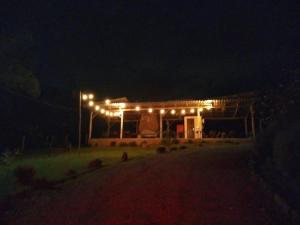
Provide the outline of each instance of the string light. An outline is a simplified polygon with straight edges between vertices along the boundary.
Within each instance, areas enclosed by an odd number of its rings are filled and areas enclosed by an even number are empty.
[[[148,110],[149,113],[152,113],[153,111],[152,107],[151,109],[150,107]]]
[[[120,103],[119,106],[120,104],[120,108],[125,108],[126,107],[126,103]]]
[[[88,99],[88,97],[85,93],[84,95],[83,93],[82,98],[84,101]]]
[[[105,113],[106,116],[109,116],[110,114],[109,110],[108,112],[107,110]]]
[[[183,108],[181,111],[181,114],[185,114],[186,112]]]
[[[105,113],[105,109],[101,109],[100,111],[102,115],[103,114]]]
[[[100,110],[100,106],[98,105],[96,105],[95,108],[96,111],[99,111]]]
[[[198,109],[200,113],[201,112],[203,111],[203,110],[202,106],[201,108]]]
[[[174,115],[176,112],[173,108],[171,111],[171,115],[172,113]]]
[[[114,114],[113,112],[110,112],[109,115],[110,116],[112,117]]]
[[[93,101],[89,101],[88,105],[89,103],[89,106],[93,107],[91,106],[94,106],[94,102]]]
[[[136,111],[140,111],[140,106],[136,106],[135,109]]]
[[[108,99],[106,99],[105,102],[106,105],[108,105],[112,102]]]
[[[195,111],[195,109],[190,109],[190,113],[194,113]]]
[[[161,114],[164,114],[165,112],[164,108],[163,110],[162,108],[160,111]]]
[[[93,94],[89,94],[88,98],[91,99],[95,98],[94,97],[94,95]]]

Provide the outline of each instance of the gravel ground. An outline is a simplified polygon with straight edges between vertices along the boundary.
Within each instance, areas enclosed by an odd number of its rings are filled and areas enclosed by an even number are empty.
[[[164,154],[160,154],[144,160],[126,162],[111,168],[102,169],[63,185],[57,190],[37,192],[30,196],[15,199],[13,203],[13,209],[3,213],[2,218],[6,218],[4,224],[25,225],[142,225],[252,225],[265,225],[272,224],[267,214],[264,206],[265,200],[255,180],[250,175],[247,166],[248,151],[236,146],[227,148],[223,147],[193,150],[185,150]]]

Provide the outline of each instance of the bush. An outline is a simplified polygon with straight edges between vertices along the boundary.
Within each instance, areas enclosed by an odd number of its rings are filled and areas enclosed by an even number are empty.
[[[124,161],[128,161],[128,156],[127,152],[124,152],[122,155],[122,156],[121,160]]]
[[[95,159],[91,161],[90,161],[88,165],[88,168],[91,169],[98,169],[102,167],[102,161],[99,159]]]
[[[166,147],[165,146],[162,146],[158,147],[156,151],[158,152],[156,153],[166,153]]]
[[[32,185],[34,178],[34,177],[36,173],[35,169],[31,166],[19,166],[15,169],[14,173],[16,177],[18,183],[24,185]]]
[[[113,147],[117,146],[116,145],[116,143],[117,142],[114,141],[110,142],[110,146]]]
[[[132,147],[137,147],[137,143],[134,141],[133,141],[128,144],[128,145]]]
[[[179,148],[183,150],[183,149],[187,149],[187,146],[183,145],[182,144]]]

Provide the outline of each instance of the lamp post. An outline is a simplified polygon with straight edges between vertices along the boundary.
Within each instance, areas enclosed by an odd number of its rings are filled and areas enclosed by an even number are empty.
[[[82,137],[81,139],[82,122],[82,101],[85,101],[90,100],[90,102],[88,103],[94,103],[91,100],[94,99],[94,95],[92,94],[85,94],[81,92],[81,89],[79,92],[79,116],[78,120],[79,118],[78,127],[78,149],[82,148],[81,147],[81,141]]]

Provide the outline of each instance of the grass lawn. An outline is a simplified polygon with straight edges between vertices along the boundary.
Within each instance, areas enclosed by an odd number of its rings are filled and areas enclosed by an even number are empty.
[[[44,154],[38,154],[30,156],[21,156],[13,160],[7,165],[0,165],[0,199],[10,194],[13,194],[24,189],[24,187],[17,184],[14,175],[14,170],[17,166],[24,165],[35,167],[36,172],[36,177],[43,177],[51,181],[58,180],[66,177],[65,173],[70,169],[72,169],[79,173],[85,171],[90,161],[97,158],[101,159],[104,167],[111,166],[121,162],[121,157],[124,151],[127,152],[130,160],[139,159],[147,157],[155,154],[155,148],[142,149],[139,147],[108,147],[106,148],[83,148],[80,152],[76,150],[70,151],[71,152],[57,153],[52,155]]]

